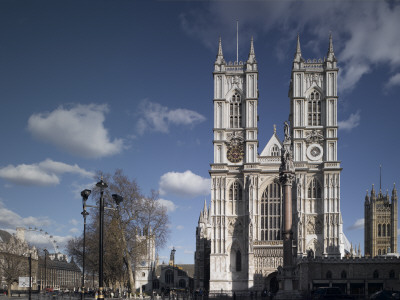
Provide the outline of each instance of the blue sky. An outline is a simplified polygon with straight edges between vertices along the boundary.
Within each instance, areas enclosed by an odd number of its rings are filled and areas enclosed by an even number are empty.
[[[398,148],[400,143],[398,130],[400,81],[400,3],[388,1],[202,1],[26,1],[2,0],[0,4],[0,133],[2,140],[0,170],[0,228],[14,230],[18,225],[42,228],[54,236],[61,247],[69,237],[81,234],[82,227],[80,191],[94,183],[92,174],[98,170],[112,173],[117,168],[122,168],[129,177],[135,178],[144,193],[149,195],[152,189],[159,190],[161,201],[169,208],[171,235],[166,248],[160,251],[160,257],[167,257],[171,246],[177,247],[176,258],[177,263],[192,263],[195,246],[195,228],[205,198],[209,204],[209,165],[212,161],[213,93],[212,71],[220,35],[222,40],[225,59],[234,61],[236,57],[236,20],[239,20],[239,60],[246,60],[252,35],[259,68],[259,153],[273,133],[273,124],[277,124],[278,134],[282,137],[282,122],[288,118],[289,108],[288,89],[297,33],[300,34],[303,58],[323,58],[328,48],[328,35],[332,32],[335,52],[340,68],[338,118],[340,122],[338,157],[342,162],[341,191],[341,205],[344,231],[350,241],[363,247],[363,205],[366,190],[374,183],[379,189],[379,165],[382,164],[382,189],[391,191],[394,182],[400,182]],[[45,238],[31,232],[28,237],[43,246]]]

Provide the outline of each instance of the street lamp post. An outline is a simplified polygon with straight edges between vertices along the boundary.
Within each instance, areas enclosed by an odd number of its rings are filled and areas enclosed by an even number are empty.
[[[32,255],[33,254],[29,253],[29,258],[28,256],[29,264],[29,300],[33,299],[32,298],[31,296],[32,286],[32,267],[31,263],[32,259]]]
[[[84,297],[85,289],[85,254],[86,234],[86,218],[89,214],[86,210],[86,202],[88,198],[91,193],[91,190],[86,189],[81,192],[82,200],[83,210],[81,213],[84,219],[83,238],[83,253],[82,272],[82,278],[81,299],[83,300],[85,296]]]
[[[103,251],[104,221],[104,208],[115,210],[114,208],[105,207],[104,202],[104,190],[109,186],[102,179],[95,186],[100,189],[100,203],[99,207],[90,205],[86,205],[86,202],[91,192],[90,190],[85,190],[80,193],[83,199],[83,206],[84,206],[82,214],[84,218],[84,246],[83,250],[85,253],[85,233],[86,217],[88,214],[85,207],[99,208],[99,287],[98,300],[104,300],[104,293],[103,262],[103,257],[104,249]],[[121,201],[123,201],[123,197],[113,193],[112,197],[118,207]],[[84,259],[83,262],[83,281],[82,286],[84,286]]]
[[[108,185],[101,179],[96,185],[100,190],[100,196],[99,219],[100,223],[99,234],[99,292],[98,296],[99,300],[100,300],[104,299],[103,286],[104,282],[103,275],[103,241],[104,213],[104,189],[108,187]]]

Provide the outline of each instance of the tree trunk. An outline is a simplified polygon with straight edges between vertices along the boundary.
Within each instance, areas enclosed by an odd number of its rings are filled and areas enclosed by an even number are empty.
[[[8,283],[8,298],[11,298],[11,287],[12,283]]]
[[[129,278],[129,285],[131,290],[131,294],[128,295],[129,299],[130,298],[133,291],[135,288],[134,275],[133,277],[132,261],[129,252],[128,247],[125,236],[125,232],[121,225],[121,232],[122,240],[124,247],[124,254],[127,267],[128,274]]]

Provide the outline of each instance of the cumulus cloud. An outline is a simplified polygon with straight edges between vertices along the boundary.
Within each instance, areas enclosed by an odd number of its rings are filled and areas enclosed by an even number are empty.
[[[23,217],[16,213],[6,208],[2,200],[0,198],[0,228],[9,229],[14,229],[17,227],[39,227],[50,226],[53,222],[47,217],[34,217],[30,216],[26,217]]]
[[[157,103],[151,102],[147,100],[143,100],[139,106],[139,118],[137,122],[137,130],[139,134],[143,134],[147,131],[151,131],[165,133],[169,133],[169,125],[180,125],[191,126],[201,122],[205,121],[205,117],[202,115],[194,111],[186,109],[170,109]]]
[[[191,172],[192,171],[188,170],[182,173],[178,172],[168,172],[161,176],[159,183],[159,191],[161,195],[170,194],[178,195],[179,196],[192,198],[201,195],[208,195],[210,192],[210,179],[204,178]]]
[[[52,159],[48,159],[36,164],[21,164],[16,166],[10,165],[0,168],[0,177],[14,184],[30,186],[34,185],[39,186],[43,186],[56,185],[60,183],[60,176],[65,173],[73,173],[81,176],[90,178],[94,176],[94,173],[85,170],[79,167],[77,164],[71,165],[65,163],[53,161]]]
[[[398,74],[393,75],[386,84],[385,87],[387,89],[389,89],[395,86],[400,86],[400,73],[396,73]]]
[[[352,230],[363,229],[364,227],[364,218],[360,218],[362,219],[357,219],[354,224],[348,227],[348,230]]]
[[[52,112],[33,114],[28,121],[28,129],[35,138],[51,144],[74,155],[87,158],[95,158],[113,155],[122,151],[124,144],[122,139],[115,139],[111,141],[107,129],[104,127],[105,115],[108,111],[107,105],[95,105],[97,104],[83,105],[79,104],[68,108],[61,106]]]
[[[68,222],[74,226],[77,226],[79,223],[79,221],[75,219],[72,219]]]
[[[173,212],[175,211],[177,207],[172,201],[164,199],[157,199],[158,203],[159,203],[166,208],[168,212]]]
[[[280,30],[280,39],[276,45],[276,56],[293,54],[286,51],[294,51],[295,39],[297,32],[310,34],[317,42],[310,43],[306,41],[302,44],[308,49],[327,49],[327,36],[330,31],[333,33],[335,52],[340,64],[341,70],[339,79],[341,90],[352,90],[365,74],[373,71],[376,66],[388,65],[392,71],[400,68],[400,41],[397,28],[400,28],[400,5],[395,4],[391,1],[348,1],[334,0],[320,2],[310,1],[295,2],[291,1],[263,1],[253,2],[250,7],[247,2],[241,1],[232,2],[218,1],[211,1],[208,6],[202,10],[188,11],[181,15],[181,26],[186,33],[197,38],[210,48],[216,51],[218,36],[227,37],[224,42],[226,52],[233,54],[236,39],[233,35],[234,17],[240,12],[241,35],[249,36],[260,29],[264,33]],[[393,83],[397,85],[397,77],[393,77]]]
[[[358,126],[359,126],[361,117],[360,116],[360,111],[358,111],[355,113],[350,115],[350,117],[346,120],[339,121],[338,124],[339,129],[341,129],[349,131],[353,129]]]

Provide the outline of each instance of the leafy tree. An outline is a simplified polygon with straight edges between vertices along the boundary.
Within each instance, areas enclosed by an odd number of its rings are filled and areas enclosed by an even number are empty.
[[[139,259],[143,255],[148,239],[154,239],[157,250],[165,245],[169,232],[167,225],[169,221],[166,209],[158,201],[158,194],[154,192],[148,197],[142,195],[136,181],[129,178],[118,168],[113,175],[98,171],[98,177],[108,184],[108,188],[104,190],[104,205],[114,210],[105,210],[104,221],[104,280],[107,285],[114,285],[118,282],[127,282],[130,287],[134,287],[134,271]],[[86,252],[85,259],[87,270],[98,272],[98,232],[99,226],[98,209],[91,209],[87,227],[86,240]],[[82,264],[82,254],[83,236],[71,240],[67,247],[69,255],[73,256],[77,263]],[[91,196],[99,205],[100,197],[100,191],[97,187],[93,187]],[[112,194],[117,194],[123,197],[123,201],[117,206],[112,198]],[[144,237],[138,238],[138,232],[144,232],[149,233]]]

